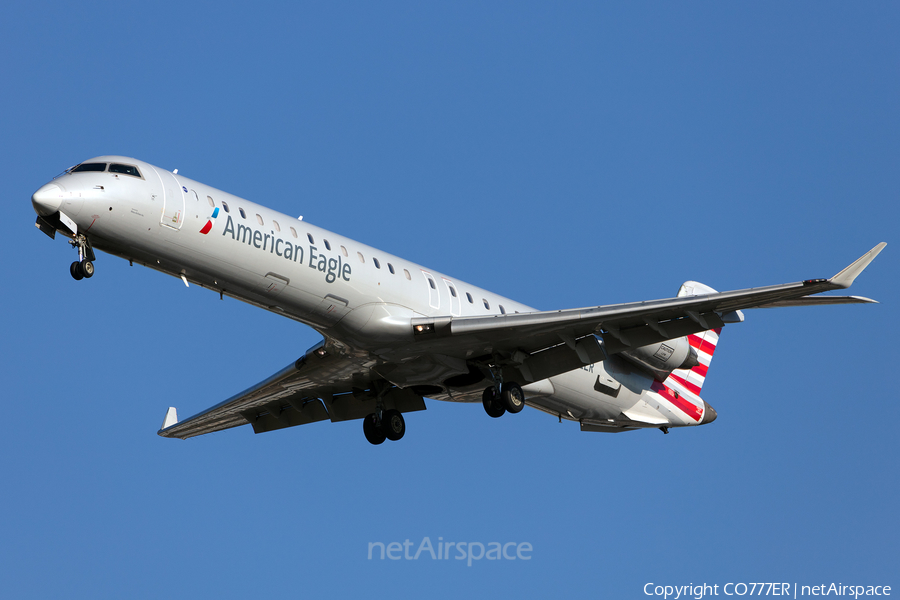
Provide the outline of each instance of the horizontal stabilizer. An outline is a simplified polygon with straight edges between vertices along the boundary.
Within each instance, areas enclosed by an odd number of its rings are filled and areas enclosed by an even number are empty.
[[[177,411],[175,407],[169,407],[164,419],[163,423],[160,429],[163,430],[169,427],[178,423]]]

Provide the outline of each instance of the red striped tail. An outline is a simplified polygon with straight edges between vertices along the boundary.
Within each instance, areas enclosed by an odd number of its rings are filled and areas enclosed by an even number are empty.
[[[688,339],[691,346],[697,353],[699,364],[690,369],[681,369],[673,371],[667,379],[665,383],[676,389],[686,391],[698,398],[707,374],[711,360],[716,348],[722,328],[717,328],[689,335]],[[716,293],[715,290],[704,284],[693,281],[687,281],[679,288],[678,297]]]
[[[687,336],[691,347],[697,352],[699,364],[689,369],[679,369],[672,372],[666,380],[667,385],[671,383],[676,388],[680,388],[694,395],[699,397],[705,379],[721,332],[721,328],[716,328]]]

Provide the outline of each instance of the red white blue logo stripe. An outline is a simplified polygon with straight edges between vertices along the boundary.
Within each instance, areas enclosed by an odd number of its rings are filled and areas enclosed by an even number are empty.
[[[209,233],[212,228],[216,218],[219,212],[219,208],[215,207],[213,212],[211,216],[207,222],[204,226],[200,231],[200,233],[205,235]]]

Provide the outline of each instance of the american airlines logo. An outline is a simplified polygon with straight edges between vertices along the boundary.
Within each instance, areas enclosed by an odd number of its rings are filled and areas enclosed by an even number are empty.
[[[211,216],[207,222],[204,226],[200,231],[200,233],[205,235],[209,233],[213,226],[216,218],[219,212],[219,208],[215,207],[213,212]]]
[[[270,253],[296,263],[304,264],[304,248],[276,236],[273,230],[268,235],[239,223],[236,227],[229,214],[222,236],[227,236],[236,241]],[[323,254],[317,254],[318,248],[313,245],[309,245],[309,255],[308,267],[324,273],[326,283],[333,283],[339,278],[350,282],[351,268],[350,264],[343,261],[340,255],[332,259]],[[210,220],[200,233],[206,234],[212,227],[212,222],[219,211],[217,207]]]

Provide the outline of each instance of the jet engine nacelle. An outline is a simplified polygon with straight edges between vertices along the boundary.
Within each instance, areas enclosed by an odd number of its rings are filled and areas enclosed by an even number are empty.
[[[665,380],[671,372],[677,369],[689,369],[700,364],[696,350],[692,348],[686,336],[621,352],[621,355],[636,366],[649,373],[656,379],[661,382]]]

